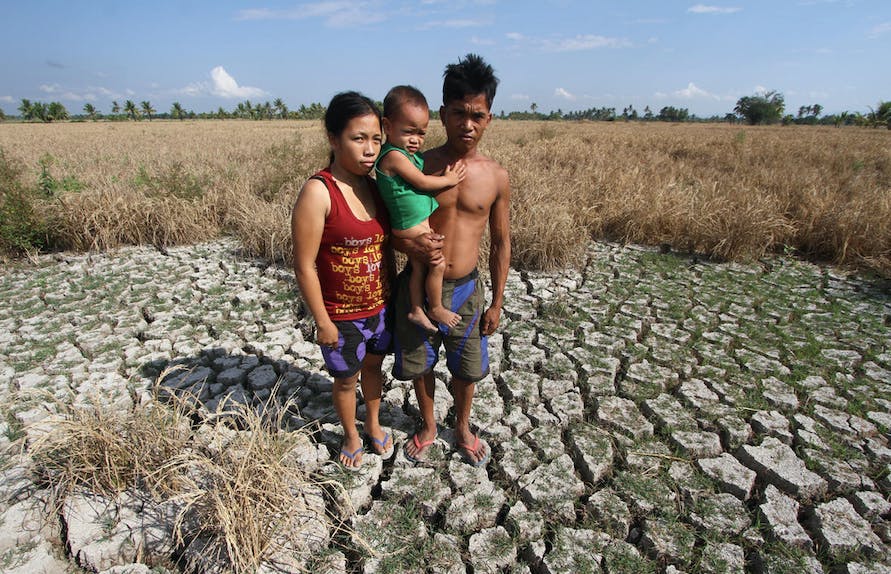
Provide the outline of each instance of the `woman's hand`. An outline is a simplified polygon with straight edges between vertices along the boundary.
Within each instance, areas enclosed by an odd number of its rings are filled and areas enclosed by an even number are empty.
[[[336,350],[339,345],[339,332],[333,322],[329,321],[317,325],[317,341],[320,346],[325,347],[329,347]]]

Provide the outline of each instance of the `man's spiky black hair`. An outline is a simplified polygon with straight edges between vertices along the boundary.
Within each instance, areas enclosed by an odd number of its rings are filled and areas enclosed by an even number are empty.
[[[491,108],[499,81],[495,75],[492,66],[486,63],[481,56],[470,53],[457,63],[447,65],[443,77],[443,105],[455,100],[461,100],[468,96],[484,94],[489,108]]]

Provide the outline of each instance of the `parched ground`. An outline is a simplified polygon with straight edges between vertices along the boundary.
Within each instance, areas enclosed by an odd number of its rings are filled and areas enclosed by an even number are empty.
[[[502,329],[490,340],[493,374],[478,384],[472,420],[495,452],[486,469],[469,468],[454,450],[447,373],[438,366],[437,414],[443,429],[426,465],[409,465],[400,450],[388,461],[367,453],[361,474],[339,473],[332,464],[318,464],[338,448],[340,434],[330,402],[330,384],[289,271],[240,257],[233,242],[167,249],[129,248],[110,254],[45,256],[36,263],[0,268],[0,447],[8,447],[54,410],[47,400],[78,402],[100,395],[123,409],[147,396],[164,367],[175,363],[189,368],[161,382],[173,392],[193,391],[209,411],[225,399],[253,405],[291,396],[298,405],[288,424],[314,426],[315,472],[344,482],[358,514],[348,522],[376,552],[335,531],[305,567],[314,572],[891,572],[891,290],[889,283],[783,257],[751,266],[715,263],[629,246],[592,244],[583,270],[550,274],[510,272]],[[153,555],[116,540],[105,517],[94,517],[106,530],[75,522],[70,508],[57,520],[41,523],[35,515],[47,493],[30,472],[28,459],[7,451],[0,487],[0,572],[110,571],[149,572],[148,567],[118,568],[134,562],[168,565],[189,550],[158,545]],[[417,413],[410,384],[389,380],[381,414],[400,448],[415,427]]]

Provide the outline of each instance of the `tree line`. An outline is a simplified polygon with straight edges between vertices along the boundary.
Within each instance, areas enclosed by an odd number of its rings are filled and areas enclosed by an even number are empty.
[[[565,112],[560,109],[546,113],[539,113],[537,104],[533,102],[529,111],[500,112],[500,118],[519,120],[659,121],[670,122],[684,122],[695,121],[741,123],[755,125],[784,124],[884,127],[891,129],[891,101],[881,101],[867,113],[845,111],[837,114],[822,115],[823,106],[816,104],[798,107],[797,116],[786,112],[784,95],[776,90],[739,98],[732,112],[719,116],[701,118],[691,114],[688,109],[666,106],[655,113],[647,105],[641,113],[630,104],[619,113],[612,106]],[[61,102],[47,103],[22,99],[18,109],[23,120],[47,122],[77,119],[139,120],[156,118],[181,120],[188,119],[243,119],[262,120],[285,119],[322,119],[326,107],[317,102],[291,111],[280,97],[271,102],[253,103],[249,100],[241,101],[229,112],[221,106],[215,111],[198,113],[186,109],[178,102],[173,102],[169,112],[159,114],[148,100],[137,103],[127,99],[122,106],[116,101],[112,102],[110,114],[104,115],[91,103],[85,103],[81,115],[72,117]],[[7,119],[0,109],[0,120]],[[435,120],[438,115],[435,110],[431,113]]]
[[[326,108],[320,103],[313,103],[308,106],[302,104],[297,110],[290,110],[280,97],[272,101],[252,103],[249,99],[237,104],[230,112],[220,106],[216,111],[196,113],[192,110],[186,110],[180,102],[173,102],[169,111],[158,113],[150,101],[143,101],[138,104],[131,100],[126,100],[122,106],[118,101],[113,101],[108,114],[103,114],[91,103],[84,104],[81,115],[72,116],[61,102],[47,103],[22,99],[18,109],[21,120],[47,122],[75,119],[87,119],[95,121],[101,119],[113,120],[174,119],[178,120],[191,119],[249,119],[260,120],[283,119],[322,119]],[[7,119],[1,109],[0,120]]]

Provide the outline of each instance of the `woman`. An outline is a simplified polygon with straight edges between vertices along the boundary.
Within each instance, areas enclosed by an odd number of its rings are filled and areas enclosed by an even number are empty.
[[[373,450],[387,460],[393,453],[393,438],[381,428],[378,417],[382,388],[382,360],[390,345],[391,335],[384,322],[387,276],[392,268],[392,254],[387,243],[389,222],[374,181],[369,176],[381,147],[382,131],[380,112],[371,100],[355,91],[335,95],[328,106],[324,121],[330,148],[330,165],[313,176],[302,187],[292,212],[293,265],[298,285],[317,325],[318,338],[327,369],[334,379],[333,402],[344,432],[339,459],[347,470],[359,470],[364,450],[356,425],[356,381],[360,382],[367,410],[363,431],[371,438]]]

